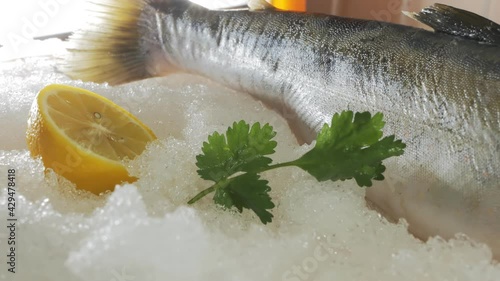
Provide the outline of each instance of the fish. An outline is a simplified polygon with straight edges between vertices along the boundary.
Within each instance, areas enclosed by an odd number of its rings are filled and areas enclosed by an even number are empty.
[[[436,236],[452,238],[461,233],[480,243],[488,245],[494,258],[500,258],[500,136],[500,27],[497,23],[467,11],[440,4],[434,4],[417,13],[405,13],[428,26],[431,30],[384,22],[311,13],[283,11],[264,5],[259,9],[238,9],[210,10],[185,0],[103,0],[93,6],[94,18],[86,27],[71,36],[68,55],[59,68],[71,78],[114,85],[182,72],[203,76],[232,89],[249,94],[283,116],[301,142],[312,142],[324,123],[329,122],[333,114],[344,110],[382,112],[386,122],[384,133],[395,135],[406,143],[407,147],[404,155],[386,160],[386,178],[366,190],[365,196],[368,206],[378,211],[391,221],[406,220],[409,232],[423,240]]]

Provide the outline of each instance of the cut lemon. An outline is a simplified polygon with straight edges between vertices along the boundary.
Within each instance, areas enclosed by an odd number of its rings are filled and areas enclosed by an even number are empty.
[[[125,182],[132,182],[138,179],[130,176],[122,163],[124,159],[133,159],[144,151],[147,144],[156,138],[153,132],[137,118],[122,108],[105,98],[87,90],[63,85],[54,84],[46,87],[39,92],[33,103],[28,121],[27,144],[33,157],[41,157],[46,169],[51,168],[57,173],[71,181],[79,188],[87,190],[97,194],[114,189],[115,185]]]

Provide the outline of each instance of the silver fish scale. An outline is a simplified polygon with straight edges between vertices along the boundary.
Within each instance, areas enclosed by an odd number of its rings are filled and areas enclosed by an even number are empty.
[[[327,16],[285,12],[209,11],[190,4],[182,4],[177,9],[156,11],[159,25],[151,27],[151,34],[160,34],[166,58],[172,66],[207,77],[237,90],[248,93],[263,101],[285,117],[304,139],[311,140],[324,123],[330,121],[332,115],[343,110],[382,112],[387,120],[385,134],[394,134],[408,145],[404,156],[387,160],[387,181],[378,183],[367,191],[367,197],[391,217],[403,217],[410,222],[410,228],[415,235],[423,238],[432,234],[451,236],[458,232],[464,232],[490,244],[496,253],[500,255],[500,243],[497,239],[500,227],[500,48],[460,38],[392,24]]]

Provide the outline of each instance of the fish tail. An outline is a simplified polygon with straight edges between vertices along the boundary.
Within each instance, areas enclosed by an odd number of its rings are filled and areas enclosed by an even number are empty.
[[[165,57],[158,39],[158,33],[155,28],[155,9],[150,5],[156,1],[136,0],[105,0],[93,2],[89,1],[89,20],[84,28],[75,32],[69,39],[68,53],[59,69],[71,78],[100,83],[106,82],[113,85],[164,75],[173,70]],[[180,0],[162,0],[162,4],[166,5]]]

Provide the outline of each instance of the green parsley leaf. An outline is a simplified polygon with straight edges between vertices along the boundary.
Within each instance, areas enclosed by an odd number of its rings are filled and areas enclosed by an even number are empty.
[[[215,192],[214,199],[215,203],[229,209],[235,206],[241,214],[244,208],[253,210],[257,216],[258,216],[262,223],[266,224],[272,220],[273,215],[266,210],[276,207],[268,194],[271,189],[268,185],[268,181],[264,180],[260,180],[260,176],[254,173],[247,173],[231,179],[227,185],[227,186],[221,188],[217,188]]]
[[[197,161],[198,173],[203,179],[210,180],[216,182],[226,178],[235,173],[240,171],[251,172],[257,169],[268,166],[273,160],[264,156],[274,153],[274,149],[278,144],[272,140],[276,134],[271,126],[267,124],[261,127],[260,123],[256,123],[251,127],[243,121],[233,123],[233,126],[228,129],[225,136],[216,132],[208,137],[208,142],[203,143],[202,154],[196,156]]]
[[[390,157],[402,155],[406,146],[401,140],[395,140],[395,136],[390,136],[383,139],[379,140],[382,136],[382,129],[385,124],[382,120],[384,116],[380,113],[376,113],[372,118],[370,113],[366,112],[362,113],[356,113],[353,120],[353,111],[345,111],[340,114],[335,114],[332,119],[332,126],[325,124],[318,136],[315,147],[293,163],[310,173],[319,181],[332,180],[344,180],[354,178],[359,186],[372,186],[372,180],[384,180],[382,173],[386,170],[381,161]]]
[[[258,122],[251,127],[243,121],[233,123],[224,136],[216,132],[208,137],[208,141],[203,143],[202,154],[196,156],[197,161],[198,173],[203,179],[214,181],[213,185],[203,190],[190,200],[187,204],[193,204],[208,194],[215,192],[213,200],[217,204],[229,209],[235,207],[240,213],[245,209],[250,209],[260,218],[261,222],[265,224],[272,221],[273,215],[268,211],[275,206],[269,195],[271,189],[268,185],[268,181],[260,179],[259,173],[273,169],[289,166],[297,166],[308,172],[320,181],[331,180],[344,180],[354,178],[359,186],[372,186],[372,180],[383,180],[385,167],[381,162],[389,157],[403,155],[405,144],[391,136],[381,139],[383,135],[382,130],[385,124],[381,113],[376,114],[372,117],[368,112],[354,114],[349,110],[333,116],[331,126],[325,124],[317,138],[315,147],[297,160],[271,165],[272,160],[265,156],[273,153],[277,144],[272,140],[276,134],[271,126],[267,124],[262,127]]]

